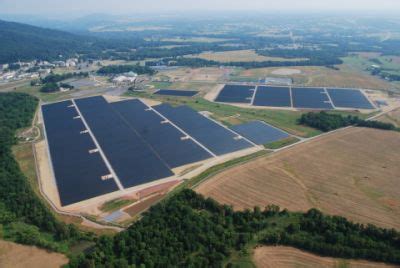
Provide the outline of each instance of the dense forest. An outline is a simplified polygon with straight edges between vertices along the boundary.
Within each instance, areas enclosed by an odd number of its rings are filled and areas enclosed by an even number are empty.
[[[299,124],[306,125],[320,130],[325,132],[344,127],[352,125],[361,127],[365,127],[381,129],[388,130],[395,130],[396,128],[393,124],[377,121],[369,120],[365,120],[361,119],[356,116],[343,116],[339,114],[333,114],[322,111],[318,113],[313,112],[309,112],[302,115],[299,119]]]
[[[66,225],[58,221],[41,200],[37,197],[27,179],[20,170],[18,164],[13,157],[11,148],[16,142],[15,133],[17,129],[27,127],[30,125],[38,103],[37,99],[29,95],[20,93],[1,93],[0,96],[0,237],[20,243],[25,244],[35,245],[57,251],[61,251],[65,252],[68,244],[81,239],[86,239],[84,234],[80,232],[72,225]]]
[[[134,224],[125,231],[113,237],[101,236],[94,248],[84,254],[70,261],[70,267],[199,267],[220,267],[225,263],[229,267],[234,265],[228,261],[233,251],[248,251],[247,246],[249,242],[271,245],[286,245],[293,246],[326,256],[349,258],[358,258],[400,264],[400,235],[397,231],[379,228],[374,226],[351,223],[343,217],[323,215],[320,211],[313,209],[305,213],[294,213],[283,210],[276,206],[271,205],[263,209],[256,207],[252,210],[234,211],[230,206],[220,205],[210,198],[206,199],[191,190],[186,189],[167,200],[158,204],[145,213],[142,219]]]
[[[76,54],[83,46],[88,48],[92,46],[91,39],[61,31],[46,29],[18,23],[2,21],[0,19],[0,63],[10,63],[19,61],[26,61],[38,59],[47,60],[55,60],[60,59],[60,54],[67,58]]]

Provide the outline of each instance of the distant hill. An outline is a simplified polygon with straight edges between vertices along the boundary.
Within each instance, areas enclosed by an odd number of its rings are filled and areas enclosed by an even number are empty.
[[[11,22],[0,20],[0,63],[5,63],[14,62],[19,60],[24,61],[36,59],[50,60],[59,58],[59,55],[67,57],[81,51],[88,51],[95,41],[95,39],[57,30],[47,29],[20,23]]]

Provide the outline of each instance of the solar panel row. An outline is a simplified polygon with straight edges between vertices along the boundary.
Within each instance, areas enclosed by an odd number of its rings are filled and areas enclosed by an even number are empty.
[[[61,205],[64,206],[97,196],[119,190],[113,178],[106,180],[102,180],[102,176],[111,174],[99,153],[90,153],[89,151],[96,148],[94,143],[89,134],[85,131],[86,129],[76,110],[71,101],[61,102],[42,106],[43,117],[45,124],[45,132],[47,137],[52,163],[60,198]]]
[[[193,140],[188,138],[176,128],[169,123],[165,122],[163,118],[139,100],[129,100],[112,103],[111,105],[130,125],[147,142],[168,165],[169,167],[173,168],[203,160],[212,157],[209,153],[199,146]]]
[[[373,109],[374,107],[363,93],[357,89],[345,89],[329,88],[325,90],[324,88],[312,88],[296,87],[290,88],[288,87],[258,86],[252,99],[252,90],[249,91],[250,86],[242,86],[226,85],[221,91],[215,100],[220,102],[243,103],[250,103],[255,106],[284,107],[290,107],[310,109],[324,109],[329,110],[335,107],[340,108],[367,109]]]
[[[292,88],[291,91],[292,91],[293,105],[294,107],[298,108],[321,109],[334,109],[330,102],[327,94],[323,88]]]
[[[267,144],[276,141],[281,140],[290,136],[289,134],[281,130],[263,122],[259,121],[252,121],[247,123],[242,124],[231,127],[234,131],[247,138],[256,144],[261,145]]]
[[[181,90],[165,89],[161,89],[156,92],[153,94],[160,95],[176,96],[191,97],[197,94],[198,92],[199,91],[185,90]]]
[[[220,102],[242,103],[251,103],[252,98],[254,94],[255,88],[255,86],[230,85],[225,85],[223,89],[220,92],[215,101]]]
[[[360,90],[348,89],[342,89],[328,88],[327,90],[330,96],[335,107],[347,108],[366,109],[374,109],[373,105],[372,105],[368,99]]]
[[[123,118],[116,113],[103,97],[89,97],[91,98],[78,99],[75,101],[80,111],[89,125],[100,146],[121,182],[124,187],[126,188],[149,182],[158,179],[174,175],[167,164],[147,143]]]
[[[291,104],[290,89],[286,87],[271,87],[259,86],[256,91],[255,97],[254,100],[253,105],[258,106],[284,107],[291,107]]]
[[[232,152],[251,147],[253,145],[244,139],[239,139],[237,134],[223,127],[186,106],[181,106],[174,108],[166,104],[162,104],[154,107],[156,110],[170,120],[180,128],[206,147],[216,155],[221,155]]]

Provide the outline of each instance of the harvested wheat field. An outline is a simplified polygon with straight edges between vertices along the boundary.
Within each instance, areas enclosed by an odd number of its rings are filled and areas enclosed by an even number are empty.
[[[337,267],[360,268],[391,267],[395,267],[397,266],[392,266],[381,263],[353,260],[345,260],[326,257],[322,257],[293,248],[280,246],[274,247],[262,246],[264,247],[259,247],[254,250],[253,260],[256,266],[261,268],[273,268],[277,267],[284,268],[295,268],[300,267],[304,268],[309,267],[321,267],[328,268]]]
[[[400,127],[400,108],[392,111],[379,117],[378,120],[384,122],[391,123],[397,127]]]
[[[60,267],[68,263],[68,259],[64,255],[57,253],[51,253],[45,250],[41,249],[31,246],[25,246],[6,241],[0,240],[0,267],[27,268],[25,267],[34,268],[40,268],[47,267],[45,268]]]
[[[332,215],[340,215],[357,222],[371,223],[384,227],[393,227],[400,230],[400,132],[361,128],[349,128],[326,135],[233,168],[216,175],[199,186],[197,191],[202,194],[213,197],[219,202],[233,205],[235,209],[251,208],[255,206],[263,207],[269,204],[275,204],[293,211],[304,211],[313,207]]]

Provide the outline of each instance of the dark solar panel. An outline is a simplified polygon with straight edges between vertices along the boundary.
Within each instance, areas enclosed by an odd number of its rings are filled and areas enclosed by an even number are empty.
[[[164,122],[163,124],[164,119],[153,110],[149,110],[147,106],[138,100],[129,100],[112,103],[112,107],[132,126],[142,138],[148,142],[148,143],[168,165],[172,168],[199,161],[212,157],[209,153],[193,141],[194,140],[183,138],[186,136],[171,124]]]
[[[179,90],[165,89],[161,89],[154,93],[154,94],[158,95],[162,95],[177,96],[191,97],[197,94],[198,92],[199,91],[185,90]]]
[[[251,103],[251,100],[254,93],[255,87],[255,86],[230,85],[225,85],[223,89],[220,92],[215,101],[220,102],[241,103]]]
[[[107,103],[103,97],[89,97],[91,98],[77,99],[76,102],[81,112],[96,138],[106,156],[124,187],[130,187],[174,175],[167,165],[139,134],[135,132],[123,118],[112,109],[111,105]]]
[[[293,107],[299,108],[322,109],[333,109],[333,108],[325,91],[323,88],[292,88]]]
[[[96,148],[93,141],[88,133],[80,133],[86,129],[80,118],[73,119],[79,115],[74,107],[67,107],[73,105],[70,100],[61,102],[42,106],[43,116],[46,132],[53,168],[61,203],[64,206],[118,190],[116,183],[112,178],[107,180],[102,180],[101,177],[110,174],[99,152],[90,154],[89,151]]]
[[[265,123],[260,121],[254,121],[246,123],[240,125],[232,126],[231,129],[250,140],[256,144],[261,145],[269,143],[280,140],[286,138],[290,136],[289,134],[283,131]]]
[[[216,155],[220,155],[251,147],[253,145],[244,139],[236,139],[237,135],[235,134],[209,119],[203,116],[187,106],[182,106],[175,108],[173,108],[167,105],[160,105],[153,107],[158,111],[191,136],[210,150]]]
[[[329,88],[327,90],[331,98],[333,103],[336,107],[343,108],[367,109],[374,109],[373,105],[370,102],[367,98],[360,90],[356,89],[343,89]]]
[[[257,89],[253,104],[253,105],[258,106],[284,107],[291,107],[290,90],[288,87],[273,87],[259,86]]]

